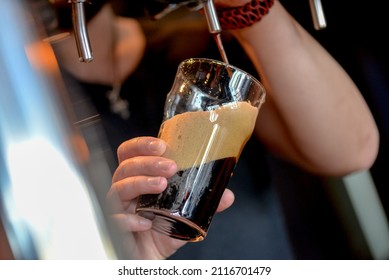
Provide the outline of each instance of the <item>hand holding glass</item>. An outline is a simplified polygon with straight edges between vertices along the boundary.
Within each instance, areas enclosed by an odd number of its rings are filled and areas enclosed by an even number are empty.
[[[164,114],[164,119],[159,132],[159,137],[167,142],[167,150],[163,156],[176,161],[179,171],[168,180],[168,187],[163,193],[155,195],[144,195],[139,198],[136,212],[153,221],[153,229],[157,231],[178,239],[189,241],[199,241],[204,239],[223,193],[231,177],[243,148],[253,132],[259,110],[265,99],[265,91],[260,82],[247,73],[233,66],[211,59],[192,58],[184,61],[180,64],[171,90],[167,96]]]

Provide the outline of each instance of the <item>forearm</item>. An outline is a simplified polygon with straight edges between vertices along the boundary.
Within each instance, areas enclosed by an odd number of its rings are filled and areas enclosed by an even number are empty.
[[[312,171],[329,174],[343,174],[359,169],[368,168],[375,159],[378,147],[378,134],[376,126],[369,110],[360,93],[353,82],[335,60],[284,10],[279,1],[275,1],[274,5],[266,16],[259,22],[250,27],[238,30],[233,32],[254,63],[267,90],[267,100],[260,113],[257,126],[257,133],[274,152],[282,154],[288,159]]]

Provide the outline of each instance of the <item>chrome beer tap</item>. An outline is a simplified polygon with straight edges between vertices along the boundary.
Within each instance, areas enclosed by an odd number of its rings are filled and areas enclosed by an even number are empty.
[[[209,32],[212,34],[220,33],[222,30],[219,21],[217,13],[214,5],[213,0],[204,0],[200,2],[203,2],[205,15],[207,21]]]
[[[320,30],[321,29],[326,28],[327,25],[324,13],[322,6],[321,0],[309,0],[310,7],[313,20],[314,27],[316,30]]]
[[[91,3],[87,0],[70,0],[68,1],[72,6],[72,17],[74,33],[77,47],[79,55],[80,62],[90,62],[93,60],[93,56],[86,25],[85,12],[84,7],[84,3]]]
[[[216,34],[222,32],[221,28],[214,4],[213,0],[146,0],[144,4],[150,16],[154,19],[159,19],[163,17],[173,11],[183,6],[187,6],[191,10],[198,10],[202,8],[204,9],[204,14],[206,18],[208,26],[209,32],[212,34]]]
[[[146,0],[144,4],[146,9],[151,17],[152,18],[157,20],[163,17],[169,13],[173,11],[182,6],[186,6],[192,10],[198,10],[203,9],[204,13],[207,23],[209,32],[213,35],[220,53],[224,62],[229,63],[222,43],[221,36],[221,32],[222,30],[217,13],[213,0]]]

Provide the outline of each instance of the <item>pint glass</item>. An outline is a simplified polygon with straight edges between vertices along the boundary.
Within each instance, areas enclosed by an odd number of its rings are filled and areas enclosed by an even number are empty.
[[[179,171],[172,177],[168,179],[168,187],[163,193],[143,195],[139,198],[136,210],[138,214],[153,221],[153,229],[159,232],[181,240],[192,241],[202,241],[206,235],[223,193],[231,177],[243,148],[253,132],[259,110],[265,99],[265,91],[260,82],[247,73],[231,65],[211,59],[192,58],[182,62],[179,66],[171,91],[168,93],[165,105],[163,122],[160,129],[159,138],[164,139],[168,145],[164,156],[176,161]]]

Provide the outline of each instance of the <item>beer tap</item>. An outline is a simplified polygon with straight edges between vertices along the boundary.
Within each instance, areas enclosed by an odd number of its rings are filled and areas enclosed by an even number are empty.
[[[325,28],[327,26],[326,21],[323,10],[321,0],[309,0],[310,7],[313,20],[314,27],[317,31],[318,30]]]
[[[207,21],[209,33],[213,35],[223,61],[228,64],[228,59],[224,49],[221,37],[221,32],[222,30],[213,0],[202,0],[203,5],[204,9],[204,13]]]
[[[209,31],[213,36],[219,49],[221,55],[224,62],[228,63],[228,60],[224,50],[220,34],[222,30],[217,13],[213,0],[158,0],[160,1],[152,0],[146,0],[144,4],[146,9],[148,12],[150,17],[157,20],[163,17],[169,13],[177,9],[182,6],[186,6],[192,10],[196,10],[203,9],[204,13],[207,23]]]
[[[87,0],[68,0],[68,2],[72,4],[72,17],[74,33],[80,62],[90,62],[93,60],[93,56],[91,47],[87,30],[86,23],[84,5],[85,2],[90,2]]]
[[[209,32],[212,34],[221,33],[221,27],[219,21],[213,1],[214,0],[145,0],[144,4],[151,18],[158,20],[173,11],[183,6],[187,6],[190,10],[198,10],[202,8],[204,9],[204,14],[206,18],[208,24]]]
[[[212,34],[216,34],[221,32],[222,30],[219,21],[215,6],[214,5],[213,0],[202,0],[204,7],[204,11],[208,26],[209,32]]]
[[[205,0],[204,5],[204,11],[205,15],[208,25],[208,29],[211,34],[213,34],[217,46],[222,59],[225,63],[229,63],[222,41],[221,36],[221,32],[222,30],[213,0]]]

